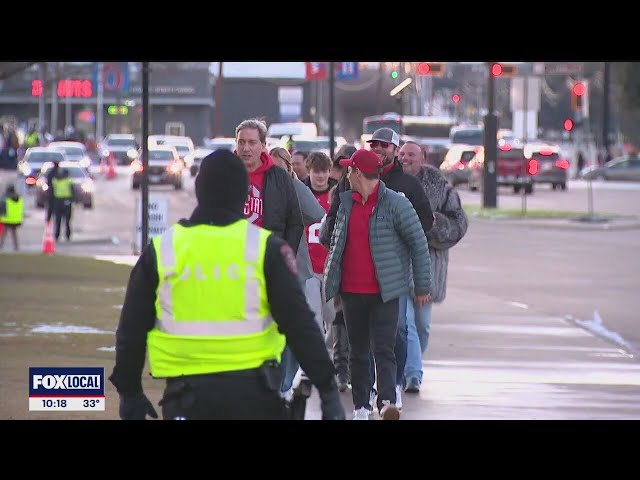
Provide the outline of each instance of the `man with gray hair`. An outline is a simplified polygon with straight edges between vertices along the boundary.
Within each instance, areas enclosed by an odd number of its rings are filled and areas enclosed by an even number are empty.
[[[237,147],[236,152],[241,159],[249,175],[249,187],[248,196],[244,210],[245,217],[253,224],[269,230],[286,241],[296,253],[304,231],[301,211],[292,179],[285,170],[277,167],[267,149],[266,140],[267,128],[265,123],[258,119],[243,120],[236,128],[235,133]]]

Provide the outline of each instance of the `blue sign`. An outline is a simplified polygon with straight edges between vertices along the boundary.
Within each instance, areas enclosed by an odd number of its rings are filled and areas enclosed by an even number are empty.
[[[358,79],[358,62],[338,62],[336,70],[337,72],[336,76],[338,80],[354,80]]]
[[[128,62],[104,62],[102,65],[102,75],[103,93],[127,94],[129,91],[129,67]],[[93,76],[94,91],[97,92],[98,78],[98,62],[94,63]]]

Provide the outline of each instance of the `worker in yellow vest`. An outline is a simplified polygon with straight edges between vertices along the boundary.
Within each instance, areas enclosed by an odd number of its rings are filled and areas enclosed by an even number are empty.
[[[63,218],[65,222],[66,240],[69,241],[72,233],[71,226],[72,209],[75,197],[76,197],[75,186],[70,176],[68,169],[60,169],[57,176],[52,179],[53,199],[53,209],[55,216],[55,240],[58,241],[61,232],[61,225]]]
[[[269,231],[251,224],[243,217],[249,184],[247,172],[241,160],[231,152],[220,149],[203,159],[194,185],[198,203],[190,218],[181,220],[146,246],[131,274],[116,334],[116,361],[110,379],[120,395],[120,419],[132,420],[158,417],[153,405],[143,392],[142,373],[147,352],[151,377],[167,379],[161,402],[163,419],[287,419],[287,411],[279,390],[281,382],[280,360],[286,342],[319,393],[323,419],[345,419],[345,414],[335,380],[335,370],[324,344],[323,334],[315,321],[298,280],[295,254],[287,243]]]
[[[22,197],[18,195],[14,186],[15,185],[9,185],[6,190],[5,198],[3,200],[4,207],[0,213],[0,222],[3,226],[2,233],[0,237],[0,248],[3,248],[6,235],[11,231],[14,248],[15,252],[19,250],[19,246],[17,230],[22,224],[24,213],[24,202]]]

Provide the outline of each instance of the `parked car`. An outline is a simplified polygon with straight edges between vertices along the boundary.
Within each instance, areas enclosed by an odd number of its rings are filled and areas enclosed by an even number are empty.
[[[584,168],[580,173],[580,177],[584,179],[599,180],[632,181],[640,181],[640,156],[633,154],[627,154],[613,159],[601,166],[592,166]]]
[[[312,152],[317,151],[325,153],[328,157],[330,154],[330,140],[328,136],[315,136],[293,135],[292,142],[293,150],[296,151]],[[337,135],[334,139],[334,154],[343,145],[347,143],[345,138]]]
[[[454,187],[460,184],[467,183],[469,179],[469,173],[468,164],[478,151],[480,147],[463,144],[451,145],[446,154],[443,161],[440,166],[440,170],[443,175]]]
[[[84,208],[88,209],[93,207],[93,197],[95,189],[95,184],[93,180],[89,175],[86,169],[82,167],[76,162],[63,161],[59,163],[59,168],[68,170],[71,178],[76,188],[77,202],[83,204]],[[40,174],[36,182],[36,205],[40,208],[44,208],[48,202],[48,193],[47,174],[53,166],[53,163],[48,163],[43,166]]]
[[[148,154],[148,181],[150,185],[173,185],[176,190],[182,189],[183,185],[183,179],[182,174],[183,168],[183,164],[179,157],[177,150],[173,146],[165,145],[157,145],[159,146],[149,147]],[[132,188],[136,190],[140,188],[143,165],[139,158],[131,162],[131,168],[133,172],[132,181]]]
[[[29,188],[34,187],[44,165],[48,163],[59,162],[65,161],[65,157],[63,152],[59,150],[46,147],[29,147],[24,156],[18,164],[18,168],[19,174]]]
[[[174,135],[152,135],[148,137],[149,147],[166,145],[169,146],[173,146],[177,151],[179,158],[183,165],[183,166],[190,167],[188,163],[189,157],[195,150],[194,143],[190,137]]]
[[[56,141],[49,143],[48,148],[57,149],[63,152],[65,156],[65,160],[71,162],[78,162],[81,167],[85,169],[89,168],[91,164],[91,160],[84,144],[80,142],[70,141]]]
[[[534,183],[545,183],[550,184],[554,190],[558,188],[566,191],[567,185],[569,164],[568,160],[562,158],[560,147],[557,145],[542,143],[536,143],[525,145],[525,155],[528,160],[535,160],[537,163],[537,172],[533,177]]]
[[[196,176],[199,170],[200,165],[203,159],[214,151],[213,149],[205,148],[197,148],[191,156],[190,163],[191,161],[190,172],[191,176],[194,177]]]
[[[538,170],[538,166],[537,161],[533,159],[529,160],[525,157],[524,147],[517,143],[514,144],[500,140],[498,144],[496,170],[498,186],[509,186],[513,188],[514,193],[518,193],[523,188],[525,194],[529,194],[533,193],[534,182],[533,178]],[[484,151],[484,147],[479,147],[477,154],[468,162],[469,174],[468,184],[471,191],[482,190],[484,184],[483,180],[484,162],[485,158]]]
[[[220,149],[224,149],[228,150],[232,152],[236,149],[236,139],[232,137],[217,137],[215,138],[207,139],[204,144],[204,148],[209,149],[213,151]]]

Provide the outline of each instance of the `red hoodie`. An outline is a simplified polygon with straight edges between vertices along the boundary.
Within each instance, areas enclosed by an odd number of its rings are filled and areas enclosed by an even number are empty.
[[[264,152],[261,155],[262,165],[258,167],[255,171],[249,173],[249,187],[248,198],[244,210],[245,217],[252,223],[261,227],[263,226],[263,194],[264,176],[265,172],[271,168],[275,167],[275,163],[268,153]]]

